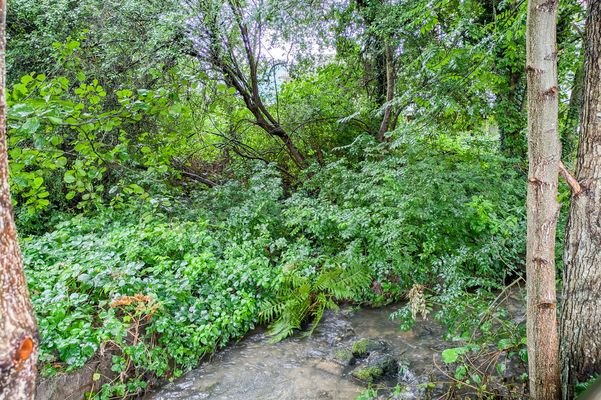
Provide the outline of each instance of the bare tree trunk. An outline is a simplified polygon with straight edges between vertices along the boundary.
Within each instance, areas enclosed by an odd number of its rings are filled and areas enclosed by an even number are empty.
[[[38,336],[23,270],[22,260],[17,240],[16,230],[12,216],[12,207],[8,182],[8,159],[6,141],[5,53],[6,0],[0,0],[0,400],[18,400],[33,399],[35,388]]]
[[[391,46],[387,44],[385,47],[386,71],[386,102],[384,105],[384,113],[377,137],[378,141],[383,142],[385,138],[385,133],[388,132],[391,124],[392,110],[392,106],[390,103],[394,97],[395,76],[393,56],[394,57],[393,51]]]
[[[559,398],[560,391],[559,374],[559,346],[557,328],[555,275],[555,247],[556,227],[560,206],[556,200],[561,149],[558,132],[558,105],[556,31],[557,0],[530,0],[528,6],[527,40],[528,112],[528,138],[529,164],[527,210],[527,289],[528,293],[527,310],[527,324],[530,397],[537,400],[554,400]]]
[[[579,139],[578,157],[576,168],[576,179],[583,189],[580,193],[575,192],[572,198],[568,225],[566,231],[566,245],[564,255],[564,275],[563,300],[561,319],[562,392],[564,400],[573,398],[574,385],[579,381],[587,381],[594,373],[601,374],[601,118],[601,0],[590,0],[585,38],[585,68],[584,99]]]

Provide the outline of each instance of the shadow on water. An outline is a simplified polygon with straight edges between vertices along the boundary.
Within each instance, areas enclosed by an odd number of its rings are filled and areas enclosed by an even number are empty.
[[[388,318],[394,308],[388,307],[377,309],[366,309],[353,312],[349,310],[327,314],[311,338],[294,337],[276,344],[270,344],[264,330],[255,331],[242,341],[217,353],[213,358],[174,382],[161,388],[147,396],[146,400],[196,400],[205,399],[228,400],[254,399],[261,400],[284,400],[353,399],[366,387],[349,375],[349,368],[333,361],[332,354],[338,349],[346,347],[359,338],[368,338],[385,341],[389,344],[392,355],[401,360],[414,376],[427,372],[432,366],[432,357],[444,348],[441,326],[431,321],[418,322],[411,332],[401,332],[398,328],[398,323]]]

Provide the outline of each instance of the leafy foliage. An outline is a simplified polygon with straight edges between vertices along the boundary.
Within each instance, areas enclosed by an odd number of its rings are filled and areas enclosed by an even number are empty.
[[[524,227],[514,216],[519,208],[519,183],[513,172],[502,167],[506,161],[486,152],[476,155],[460,142],[430,142],[425,139],[382,160],[375,155],[355,167],[342,159],[319,171],[288,199],[283,196],[282,183],[274,169],[258,169],[245,186],[232,182],[210,191],[197,192],[189,199],[155,196],[143,198],[135,197],[114,212],[104,208],[93,216],[78,216],[57,225],[50,233],[24,240],[23,247],[34,303],[38,314],[44,347],[41,358],[48,374],[57,364],[68,370],[81,366],[100,349],[114,351],[114,369],[128,379],[121,385],[105,387],[105,394],[125,386],[136,392],[152,377],[176,375],[196,365],[200,358],[240,336],[261,321],[270,321],[274,340],[280,340],[309,324],[311,333],[326,309],[336,309],[338,300],[381,303],[397,299],[417,282],[426,286],[438,301],[452,307],[461,294],[474,287],[493,288],[501,285],[506,272],[496,254],[520,258],[521,245],[515,243],[515,232]],[[434,191],[444,202],[433,202]]]
[[[54,231],[38,238],[25,240],[23,247],[33,300],[40,323],[40,331],[43,341],[41,359],[48,374],[58,363],[68,370],[80,367],[99,350],[114,352],[113,370],[131,379],[127,383],[175,374],[196,365],[200,358],[240,336],[255,325],[261,302],[270,295],[270,285],[277,275],[263,249],[270,241],[268,233],[244,240],[227,240],[227,247],[222,246],[223,237],[216,236],[204,216],[196,215],[197,219],[183,220],[171,217],[160,210],[173,205],[164,200],[144,207],[138,212],[116,213],[107,210],[92,218],[76,218],[58,225]],[[117,390],[112,386],[103,390]]]
[[[291,231],[313,242],[320,251],[333,257],[341,257],[350,263],[358,259],[374,273],[376,290],[368,297],[371,301],[384,302],[396,298],[415,283],[425,284],[440,295],[451,296],[471,287],[496,287],[512,269],[518,271],[525,244],[519,239],[523,230],[523,187],[510,162],[485,151],[475,153],[459,140],[435,140],[422,139],[407,145],[398,142],[403,150],[389,154],[382,161],[377,154],[359,163],[351,163],[342,158],[323,169],[287,202],[291,206],[286,212],[286,222]]]
[[[82,367],[93,355],[110,352],[118,379],[96,395],[104,399],[139,395],[159,378],[171,378],[196,365],[201,357],[240,337],[258,323],[268,323],[276,341],[303,329],[312,332],[326,309],[336,309],[338,302],[380,305],[410,297],[411,302],[394,314],[408,330],[418,315],[431,314],[449,328],[448,337],[463,341],[443,354],[450,365],[466,367],[469,357],[494,345],[499,351],[523,356],[521,324],[502,324],[505,313],[488,308],[493,293],[523,274],[525,171],[524,54],[525,2],[512,0],[490,1],[260,1],[181,1],[15,0],[8,15],[9,47],[9,151],[12,190],[32,294],[42,334],[42,368],[46,374]],[[558,33],[560,105],[564,148],[574,149],[583,50],[580,32],[584,11],[580,1],[562,0]],[[387,110],[392,117],[383,139],[378,134]],[[457,380],[475,382],[466,368]]]

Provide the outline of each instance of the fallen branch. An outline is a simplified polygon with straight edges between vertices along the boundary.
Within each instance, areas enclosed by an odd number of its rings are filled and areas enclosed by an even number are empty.
[[[218,184],[208,179],[196,174],[186,171],[181,171],[182,175],[186,176],[192,179],[202,183],[206,185],[211,188],[216,186]]]

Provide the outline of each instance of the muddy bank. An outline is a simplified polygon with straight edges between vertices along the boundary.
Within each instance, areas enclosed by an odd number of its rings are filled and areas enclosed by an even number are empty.
[[[109,377],[115,375],[111,370],[111,360],[112,354],[107,352],[102,356],[97,356],[83,367],[70,373],[63,373],[52,377],[39,379],[36,389],[35,400],[79,400],[84,398],[84,394],[96,390],[109,380]]]

